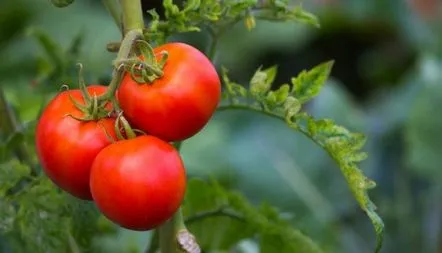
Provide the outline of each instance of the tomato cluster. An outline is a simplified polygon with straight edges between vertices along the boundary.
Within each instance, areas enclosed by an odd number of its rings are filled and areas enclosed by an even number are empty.
[[[168,220],[178,209],[184,197],[186,185],[186,171],[179,152],[169,142],[186,140],[199,132],[207,123],[212,116],[220,100],[221,88],[218,74],[209,59],[197,49],[182,43],[169,43],[154,49],[155,53],[167,51],[168,58],[163,68],[163,75],[149,83],[141,83],[135,80],[130,72],[125,73],[116,93],[116,98],[125,118],[131,125],[145,134],[139,135],[124,139],[119,138],[118,118],[109,115],[95,120],[79,120],[89,113],[84,108],[88,101],[83,96],[88,92],[91,98],[99,96],[107,92],[107,86],[91,85],[84,90],[70,90],[59,93],[45,108],[39,120],[36,131],[36,150],[45,173],[58,187],[78,198],[85,200],[93,200],[98,208],[106,217],[123,227],[134,230],[148,230],[154,228]],[[108,109],[112,109],[110,103],[103,106]]]

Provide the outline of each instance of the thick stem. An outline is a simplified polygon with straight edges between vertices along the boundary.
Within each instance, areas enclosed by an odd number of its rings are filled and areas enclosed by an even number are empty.
[[[160,247],[160,253],[176,253],[178,249],[177,235],[180,230],[184,230],[185,228],[183,216],[181,208],[174,214],[172,218],[159,227]]]
[[[210,42],[206,50],[207,57],[211,60],[212,64],[214,64],[215,66],[216,60],[216,49],[218,44],[219,38],[218,34],[213,28],[209,28],[210,40]]]
[[[5,134],[9,134],[15,131],[17,124],[16,118],[11,109],[8,105],[2,88],[0,86],[0,128]]]
[[[123,32],[122,23],[122,15],[118,0],[102,0],[103,4],[111,15],[116,24],[117,25],[121,32]]]
[[[133,45],[137,39],[143,38],[143,34],[144,22],[142,14],[141,4],[141,0],[120,0],[120,4],[122,8],[122,13],[124,32],[124,37],[119,50],[117,57],[116,62],[120,62],[125,59],[127,59],[130,55]],[[102,102],[106,100],[110,100],[114,97],[119,85],[120,84],[124,69],[119,66],[115,66],[112,76],[112,80],[106,93],[98,97],[98,102]],[[112,1],[108,0],[109,5],[112,5]]]
[[[124,34],[126,34],[130,31],[135,30],[142,34],[142,31],[144,27],[144,22],[142,13],[141,2],[140,0],[120,0],[120,3],[122,7],[123,15],[123,20]]]
[[[127,33],[124,38],[117,56],[116,62],[119,62],[124,59],[128,58],[131,52],[132,47],[137,39],[142,38],[142,33],[136,30],[132,30]],[[106,93],[102,95],[97,98],[99,102],[113,99],[121,81],[124,70],[124,68],[120,68],[119,66],[115,66],[112,76],[112,80]]]

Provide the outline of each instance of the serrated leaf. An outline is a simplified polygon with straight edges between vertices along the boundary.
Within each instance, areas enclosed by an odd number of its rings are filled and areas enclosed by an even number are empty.
[[[222,77],[225,87],[226,85],[226,90],[229,98],[230,97],[246,97],[248,93],[247,89],[245,88],[241,85],[230,81],[227,74],[228,73],[227,68],[226,70],[223,66],[222,71]]]
[[[165,43],[168,37],[174,34],[196,31],[200,31],[202,27],[208,27],[212,31],[215,39],[219,39],[219,31],[227,29],[239,21],[243,20],[248,28],[251,29],[256,25],[255,18],[267,19],[273,21],[282,21],[293,20],[311,24],[318,25],[318,22],[314,15],[303,10],[299,7],[292,9],[289,8],[287,2],[281,1],[277,2],[273,1],[269,4],[264,4],[260,1],[255,0],[239,1],[190,0],[184,3],[183,9],[181,9],[170,0],[164,0],[163,4],[165,16],[164,20],[160,21],[152,11],[148,13],[154,18],[146,30],[145,37],[160,44]],[[251,11],[253,8],[253,16]]]
[[[288,96],[283,106],[286,120],[290,122],[293,122],[292,119],[301,109],[301,103],[296,98],[292,96]]]
[[[250,81],[250,92],[254,97],[259,98],[269,91],[274,80],[277,72],[277,66],[272,66],[272,67],[262,70],[261,71],[261,67],[257,69],[257,70],[252,77]],[[270,97],[269,100],[273,100]],[[272,96],[274,95],[269,95]]]
[[[189,11],[196,10],[200,5],[201,1],[199,0],[188,0],[187,2],[186,0],[185,6],[183,12],[187,12]]]
[[[283,104],[286,100],[289,94],[290,86],[287,84],[282,84],[279,89],[275,91],[276,101],[277,104],[279,105]]]
[[[69,248],[67,237],[69,229],[69,219],[62,207],[65,199],[63,193],[57,192],[51,181],[44,177],[34,179],[34,182],[23,189],[16,195],[14,200],[19,203],[16,216],[13,230],[15,234],[8,238],[11,246],[15,252],[55,253],[61,251],[66,252]],[[21,243],[21,240],[25,241],[25,244]]]
[[[297,6],[290,12],[292,13],[295,20],[300,22],[312,25],[316,27],[320,27],[320,24],[318,18],[313,14],[304,10],[299,6]]]
[[[322,86],[328,78],[334,61],[329,61],[319,65],[308,71],[303,71],[296,77],[291,80],[293,85],[292,92],[298,100],[302,103],[304,103],[310,100],[314,97],[318,95]]]
[[[383,241],[383,231],[384,225],[382,220],[376,212],[376,207],[369,197],[367,191],[375,187],[375,182],[367,178],[358,167],[357,163],[366,158],[367,154],[359,151],[365,143],[366,139],[364,135],[352,133],[343,127],[336,125],[332,120],[315,120],[308,116],[306,133],[316,142],[322,146],[338,164],[348,184],[350,189],[360,206],[367,214],[374,226],[377,238],[375,252],[379,252]]]
[[[366,141],[365,135],[360,133],[352,133],[347,129],[336,124],[331,119],[321,119],[317,120],[304,112],[299,113],[302,104],[318,94],[322,85],[328,76],[333,62],[326,62],[309,71],[303,71],[297,77],[292,79],[294,86],[291,93],[296,94],[288,96],[285,103],[279,106],[269,109],[268,103],[276,101],[276,96],[274,92],[269,92],[267,99],[267,105],[255,97],[255,101],[243,100],[233,100],[236,98],[229,98],[230,101],[235,101],[235,106],[224,105],[219,108],[219,111],[224,111],[230,108],[249,110],[255,112],[260,112],[266,115],[285,121],[290,128],[299,131],[327,151],[332,158],[336,161],[349,186],[350,189],[362,210],[364,210],[371,221],[374,227],[377,236],[375,251],[377,253],[381,249],[383,240],[384,226],[382,219],[376,212],[376,208],[370,199],[367,191],[375,187],[375,182],[366,177],[358,167],[358,163],[367,158],[367,154],[361,150]],[[272,241],[271,237],[265,239]]]
[[[276,94],[272,91],[270,91],[267,95],[265,99],[265,103],[268,108],[273,109],[276,105]]]

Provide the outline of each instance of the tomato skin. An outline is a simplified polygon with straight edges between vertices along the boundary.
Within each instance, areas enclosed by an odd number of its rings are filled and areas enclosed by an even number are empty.
[[[75,107],[69,98],[69,94],[77,101],[84,103],[80,90],[71,90],[61,92],[51,100],[44,110],[38,122],[36,129],[36,151],[44,171],[47,176],[59,187],[65,191],[78,198],[85,200],[92,200],[89,185],[89,176],[92,163],[99,151],[111,143],[107,137],[103,127],[115,139],[114,125],[115,119],[107,118],[97,121],[82,122],[66,115],[69,114],[78,117],[84,116],[82,112]],[[95,94],[99,95],[105,93],[106,87],[98,85],[90,85],[87,89],[90,94]]]
[[[165,50],[170,54],[163,70],[164,76],[149,84],[139,84],[132,79],[130,74],[126,73],[123,79],[118,92],[118,99],[126,117],[134,127],[167,141],[180,141],[191,137],[200,131],[210,119],[215,111],[221,96],[221,87],[220,80],[215,68],[207,57],[194,47],[183,43],[169,43],[153,49],[158,58],[161,51]]]
[[[186,172],[181,158],[177,150],[170,144],[156,137],[143,135],[132,139],[119,141],[103,149],[97,156],[92,166],[90,184],[93,198],[98,208],[107,218],[125,228],[138,231],[150,230],[168,220],[178,209],[184,197],[186,185]]]

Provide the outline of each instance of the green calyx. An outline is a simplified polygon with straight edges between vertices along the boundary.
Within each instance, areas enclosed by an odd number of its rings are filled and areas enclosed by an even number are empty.
[[[89,94],[82,73],[83,68],[81,63],[77,64],[79,68],[79,90],[81,91],[84,103],[82,103],[73,98],[71,94],[69,94],[69,100],[73,103],[75,107],[83,113],[83,117],[78,117],[71,114],[66,115],[78,120],[84,122],[91,121],[96,121],[103,118],[109,117],[112,111],[105,108],[106,104],[110,101],[101,101],[97,95],[98,94]],[[62,87],[67,87],[66,85]]]
[[[163,69],[167,61],[168,56],[168,52],[164,51],[160,52],[160,56],[158,60],[152,47],[147,41],[143,40],[135,40],[135,49],[136,55],[140,55],[139,56],[119,61],[114,64],[117,66],[125,65],[125,70],[130,73],[133,80],[140,84],[150,84],[157,79],[161,78],[164,74]]]
[[[142,131],[137,129],[133,129],[123,115],[123,112],[120,112],[117,117],[114,126],[116,135],[117,135],[118,140],[131,139],[137,137],[136,132],[146,135],[146,133]],[[125,138],[122,134],[122,132],[124,132],[126,136]]]

